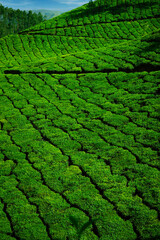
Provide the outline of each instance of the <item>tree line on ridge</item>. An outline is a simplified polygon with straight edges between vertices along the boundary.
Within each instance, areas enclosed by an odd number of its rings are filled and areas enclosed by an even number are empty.
[[[19,32],[34,25],[38,24],[43,21],[44,21],[44,19],[43,15],[39,12],[40,13],[35,13],[30,10],[31,11],[24,11],[18,10],[20,9],[15,10],[11,8],[5,7],[1,4],[0,5],[0,37],[3,37],[9,34],[14,34]]]

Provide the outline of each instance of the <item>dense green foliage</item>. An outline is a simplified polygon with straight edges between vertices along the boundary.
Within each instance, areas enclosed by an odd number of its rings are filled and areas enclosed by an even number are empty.
[[[159,143],[160,135],[160,49],[159,45],[160,35],[160,28],[159,1],[153,0],[128,0],[124,1],[115,0],[111,1],[95,1],[92,6],[87,4],[81,7],[25,30],[16,35],[8,36],[0,39],[0,188],[0,240],[33,240],[68,240],[156,240],[160,239],[160,180],[160,147]]]
[[[1,4],[0,5],[0,37],[3,37],[10,34],[16,33],[22,30],[37,24],[42,22],[44,19],[44,18],[40,12],[35,13],[31,11],[26,12],[28,11],[15,10],[11,8],[5,7]]]

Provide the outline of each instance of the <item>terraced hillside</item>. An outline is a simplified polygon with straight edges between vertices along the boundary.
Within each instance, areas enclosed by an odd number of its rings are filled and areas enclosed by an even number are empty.
[[[160,12],[158,0],[110,0],[106,3],[101,2],[101,6],[96,1],[93,7],[86,5],[24,31],[17,35],[11,35],[0,40],[0,214],[0,240],[6,240],[92,240],[160,240],[160,180],[159,148],[160,126],[159,120],[160,106]]]

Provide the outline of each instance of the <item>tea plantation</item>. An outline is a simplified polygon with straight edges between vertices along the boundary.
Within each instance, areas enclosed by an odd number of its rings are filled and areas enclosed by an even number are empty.
[[[160,146],[159,142],[160,136],[160,9],[159,0],[103,0],[90,3],[21,32],[16,35],[11,35],[0,39],[0,240],[116,240],[160,240]]]

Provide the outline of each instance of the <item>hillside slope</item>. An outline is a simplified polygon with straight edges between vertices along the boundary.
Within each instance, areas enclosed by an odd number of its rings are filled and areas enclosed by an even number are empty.
[[[160,15],[158,0],[130,0],[122,1],[114,0],[108,2],[108,7],[102,0],[100,6],[97,1],[92,8],[85,5],[48,21],[14,35],[0,39],[0,192],[0,240],[48,240],[52,239],[85,240],[147,240],[160,238],[160,195],[159,191],[160,185],[159,140],[160,94]]]

